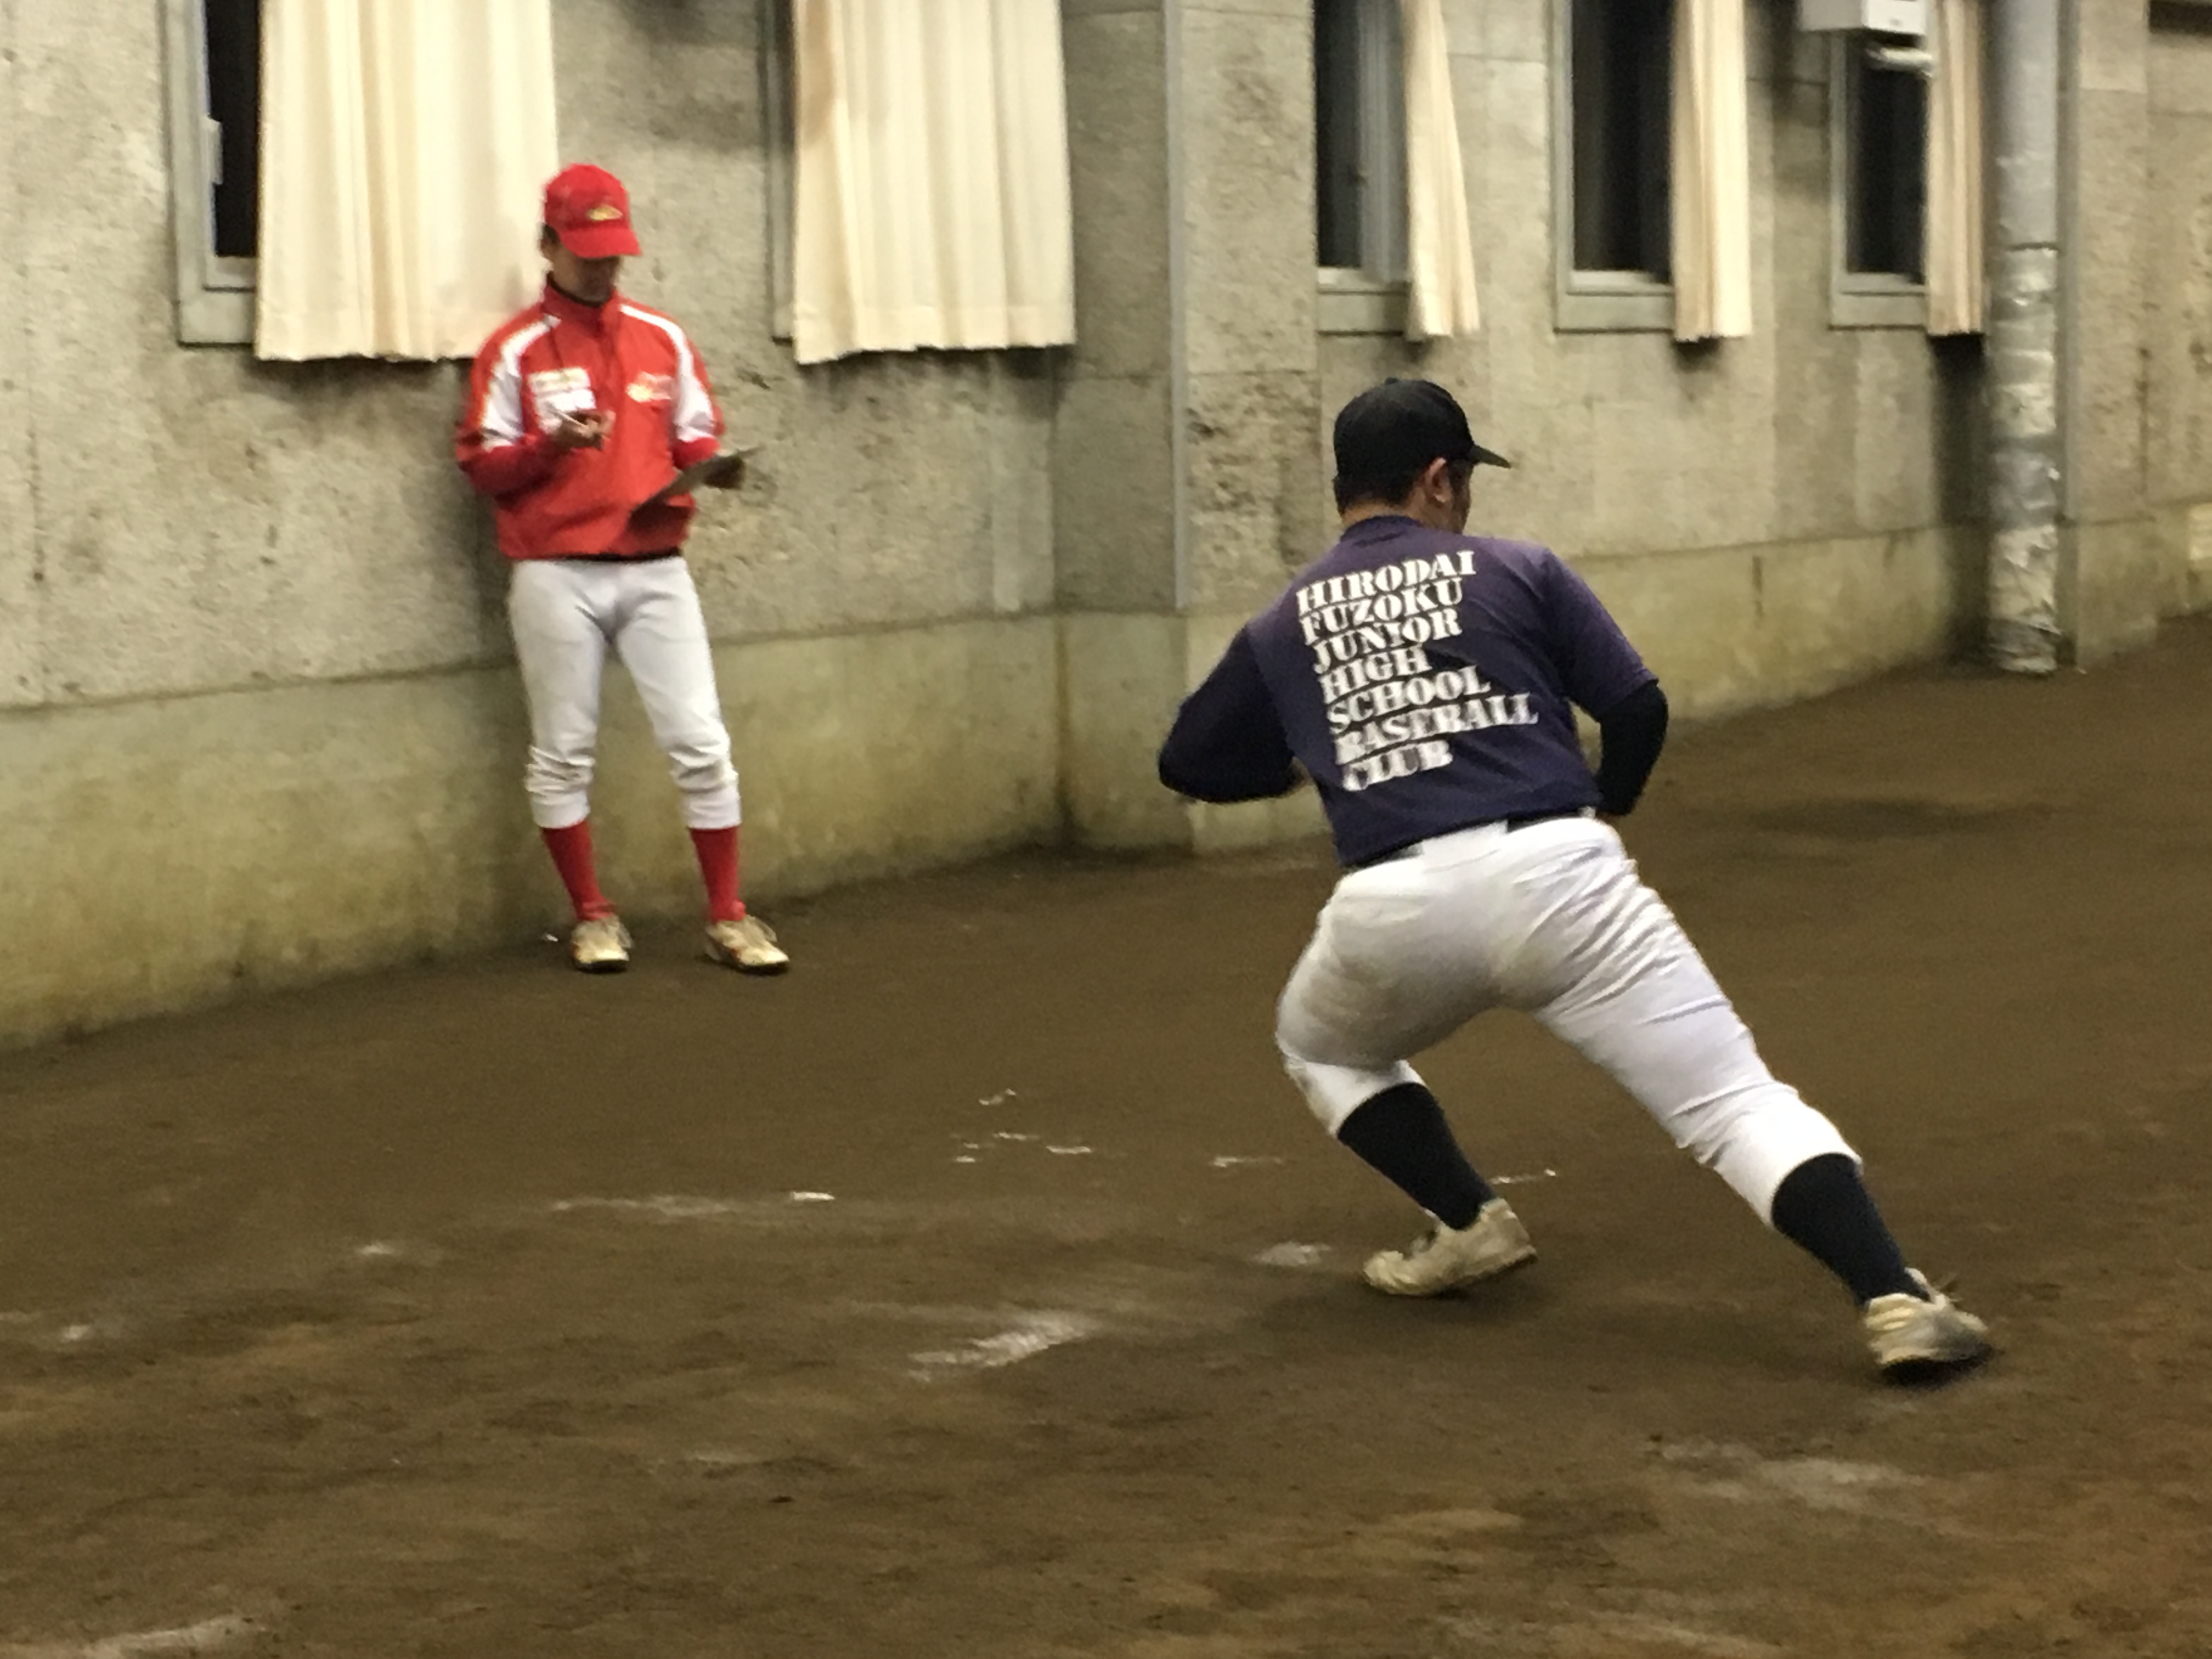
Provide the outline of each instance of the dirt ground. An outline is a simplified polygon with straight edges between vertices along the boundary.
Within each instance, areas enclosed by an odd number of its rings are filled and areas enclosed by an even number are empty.
[[[1357,1284],[1360,1254],[1413,1235],[1411,1210],[1316,1129],[1273,1062],[1271,1003],[1332,876],[1318,848],[1210,863],[1031,859],[839,894],[776,915],[799,965],[782,981],[744,981],[692,959],[689,936],[653,936],[625,979],[574,975],[540,945],[0,1057],[0,1657],[122,1659],[162,1654],[882,1659],[1449,1659],[2212,1654],[2212,626],[2186,624],[2132,660],[2039,684],[1925,673],[1683,737],[1629,832],[1632,846],[1736,996],[1772,1062],[1852,1133],[1911,1256],[1991,1320],[2003,1352],[1984,1372],[1936,1392],[1887,1389],[1871,1375],[1845,1298],[1583,1063],[1512,1016],[1479,1021],[1425,1063],[1485,1172],[1503,1178],[1544,1254],[1531,1272],[1449,1304],[1390,1302]]]

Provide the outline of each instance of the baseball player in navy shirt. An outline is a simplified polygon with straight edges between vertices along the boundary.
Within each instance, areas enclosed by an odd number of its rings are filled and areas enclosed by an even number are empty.
[[[1276,1036],[1288,1070],[1327,1129],[1431,1214],[1431,1230],[1407,1250],[1373,1255],[1363,1273],[1375,1289],[1408,1297],[1444,1294],[1531,1261],[1535,1255],[1522,1222],[1473,1168],[1409,1059],[1494,1006],[1523,1009],[1607,1071],[1685,1147],[1850,1288],[1877,1364],[1897,1376],[1960,1368],[1989,1352],[1985,1328],[1907,1266],[1862,1182],[1859,1159],[1832,1122],[1769,1073],[1741,1021],[1666,906],[1641,881],[1609,822],[1632,809],[1663,744],[1668,708],[1655,677],[1586,585],[1547,549],[1467,535],[1473,469],[1507,462],[1476,444],[1457,402],[1428,381],[1392,380],[1352,399],[1334,423],[1340,540],[1241,633],[1179,713],[1158,758],[1162,781],[1188,797],[1219,803],[1278,796],[1312,780],[1346,870],[1281,997]],[[1572,714],[1577,705],[1598,721],[1603,748],[1595,775],[1583,758]]]

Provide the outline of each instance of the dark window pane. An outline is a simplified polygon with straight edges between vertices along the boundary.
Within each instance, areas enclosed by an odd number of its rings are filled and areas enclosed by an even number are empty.
[[[1923,279],[1924,206],[1928,88],[1918,73],[1876,68],[1854,55],[1851,64],[1851,174],[1848,204],[1847,269],[1853,272],[1892,274],[1918,281]]]
[[[1672,0],[1574,0],[1571,21],[1574,264],[1578,270],[1641,271],[1664,279],[1672,267],[1668,219]]]
[[[209,83],[209,115],[221,125],[221,181],[213,186],[215,252],[224,257],[253,258],[258,252],[258,191],[259,112],[260,0],[204,0]]]
[[[1325,267],[1357,268],[1362,264],[1363,186],[1358,0],[1317,0],[1315,10],[1315,37],[1317,238],[1319,263]]]

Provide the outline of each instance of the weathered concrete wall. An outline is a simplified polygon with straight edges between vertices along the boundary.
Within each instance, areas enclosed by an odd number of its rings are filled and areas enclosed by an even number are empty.
[[[1238,846],[1316,827],[1310,800],[1224,810],[1182,810],[1149,787],[1154,735],[1240,621],[1328,543],[1326,422],[1345,398],[1387,373],[1425,373],[1457,389],[1486,439],[1516,458],[1514,471],[1480,475],[1478,528],[1551,543],[1583,567],[1660,668],[1685,714],[1702,716],[1803,695],[1954,648],[1977,598],[1979,513],[1978,357],[1973,344],[1931,344],[1918,330],[1833,329],[1829,316],[1830,169],[1826,43],[1798,37],[1787,4],[1752,9],[1757,333],[1750,339],[1686,350],[1662,334],[1559,334],[1553,324],[1551,0],[1451,0],[1445,9],[1486,313],[1479,336],[1433,346],[1319,332],[1312,222],[1311,7],[1307,0],[1064,0],[1075,135],[1079,332],[1060,420],[1058,538],[1067,659],[1070,822],[1099,843]],[[1099,500],[1121,489],[1133,511],[1107,519]]]
[[[750,491],[710,506],[692,544],[744,780],[750,883],[769,896],[1032,840],[1226,848],[1316,829],[1311,799],[1224,811],[1185,808],[1156,787],[1152,755],[1170,713],[1245,615],[1328,539],[1325,421],[1343,398],[1386,372],[1424,372],[1454,386],[1516,470],[1480,477],[1480,528],[1551,543],[1585,570],[1694,716],[1800,696],[1951,647],[1973,610],[1979,565],[1978,363],[1973,346],[1830,324],[1828,67],[1782,0],[1752,6],[1756,334],[1692,349],[1656,334],[1560,334],[1553,319],[1551,0],[1446,0],[1486,313],[1480,336],[1432,348],[1322,332],[1314,270],[1310,0],[1065,0],[1081,343],[1066,353],[885,357],[801,372],[774,337],[759,8],[749,0],[556,0],[564,151],[624,173],[647,247],[626,283],[691,325],[739,433],[763,444]],[[159,9],[140,0],[0,1],[0,292],[17,325],[0,332],[0,785],[14,825],[0,895],[20,946],[0,972],[0,1040],[488,940],[559,915],[519,789],[523,714],[503,623],[504,571],[446,453],[458,369],[365,364],[276,367],[173,342]],[[2091,200],[2072,368],[2079,424],[2072,604],[2092,654],[2137,639],[2158,612],[2211,599],[2212,457],[2201,404],[2212,292],[2212,35],[2146,24],[2130,0],[2082,0],[2075,78],[2075,192]],[[611,887],[635,911],[688,910],[696,878],[662,766],[617,675],[595,811]]]
[[[2069,540],[2062,571],[2059,621],[2075,660],[2088,664],[2146,641],[2157,628],[2161,544],[2146,492],[2144,408],[2145,309],[2151,283],[2147,256],[2149,149],[2146,9],[2140,0],[2077,0],[2071,12],[2072,50],[2065,81],[2069,140],[2061,149],[2069,216],[2064,252],[2064,392],[2069,405],[2063,510]]]
[[[173,337],[161,9],[141,0],[0,1],[0,297],[14,323],[0,333],[0,780],[11,830],[0,871],[0,908],[19,943],[0,975],[0,1040],[486,939],[560,915],[558,890],[530,831],[520,783],[524,726],[503,617],[504,570],[447,452],[461,375],[457,366],[259,366],[242,349],[182,349]],[[801,373],[770,335],[767,179],[754,4],[558,0],[563,154],[610,164],[630,181],[647,250],[625,285],[685,319],[740,433],[765,443],[752,491],[710,506],[692,545],[745,781],[750,883],[770,895],[1058,835],[1059,677],[1051,607],[1053,365],[1041,354],[886,360]],[[688,908],[697,882],[672,792],[624,687],[615,685],[597,806],[611,881],[635,910]]]
[[[1461,0],[1446,7],[1482,288],[1484,328],[1477,337],[1417,348],[1384,337],[1333,337],[1323,343],[1323,404],[1330,408],[1384,373],[1421,373],[1461,389],[1480,435],[1516,465],[1477,474],[1477,526],[1552,546],[1577,564],[1619,612],[1686,714],[1709,714],[1795,696],[1950,649],[1968,606],[1978,538],[1957,526],[1979,517],[1978,356],[1972,343],[1933,343],[1917,328],[1832,328],[1828,284],[1832,204],[1827,42],[1797,34],[1789,5],[1748,9],[1755,331],[1751,337],[1684,348],[1656,333],[1559,333],[1553,329],[1551,0]]]
[[[1314,161],[1310,0],[1064,0],[1078,246],[1078,345],[1068,354],[1056,452],[1057,538],[1067,694],[1066,779],[1071,830],[1095,845],[1227,845],[1313,828],[1310,806],[1206,811],[1184,807],[1158,789],[1152,759],[1174,707],[1244,616],[1325,544],[1318,449],[1319,372],[1311,193]]]
[[[0,778],[6,779],[9,832],[0,895],[12,942],[0,962],[0,1039],[18,1040],[203,1000],[232,988],[264,988],[526,934],[561,916],[558,891],[517,798],[525,720],[512,672],[489,668],[45,708],[0,718]],[[749,868],[756,885],[782,894],[1050,838],[1057,835],[1055,643],[1049,618],[1014,618],[720,647],[716,667],[744,764]],[[632,915],[692,914],[696,878],[674,793],[628,684],[611,673],[600,809],[593,814],[605,888]],[[885,708],[933,711],[928,717],[885,718]]]
[[[2160,525],[2162,608],[2171,611],[2212,608],[2212,8],[2154,7],[2148,43],[2149,175],[2147,224],[2148,279],[2143,374],[2146,494]]]

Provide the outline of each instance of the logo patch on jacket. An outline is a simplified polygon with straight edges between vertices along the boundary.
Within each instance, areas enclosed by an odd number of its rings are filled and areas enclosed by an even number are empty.
[[[541,428],[550,432],[559,426],[564,416],[587,414],[596,410],[596,398],[587,369],[573,367],[533,372],[528,377],[528,384]]]
[[[648,372],[641,373],[628,387],[628,397],[636,403],[668,403],[673,400],[675,393],[675,377]]]

